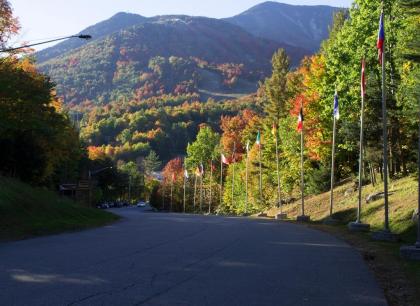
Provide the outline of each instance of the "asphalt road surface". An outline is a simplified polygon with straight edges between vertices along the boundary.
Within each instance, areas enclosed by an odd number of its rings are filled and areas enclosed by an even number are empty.
[[[302,226],[274,221],[144,212],[137,208],[126,208],[112,211],[123,216],[123,220],[107,227],[86,231],[0,244],[0,305],[193,305],[352,305],[387,305],[383,294],[358,252],[331,236]]]

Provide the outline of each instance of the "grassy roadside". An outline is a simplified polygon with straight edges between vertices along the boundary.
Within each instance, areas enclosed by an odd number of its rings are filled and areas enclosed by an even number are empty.
[[[68,199],[60,197],[53,192],[40,188],[35,188],[16,180],[0,177],[0,241],[29,238],[30,237],[83,229],[105,225],[111,222],[118,220],[118,217],[110,213],[95,209],[83,207]]]
[[[400,236],[400,242],[373,242],[369,233],[353,233],[347,230],[346,223],[356,220],[357,192],[350,193],[345,196],[345,192],[350,188],[351,184],[344,185],[335,189],[334,194],[335,202],[334,217],[341,222],[336,226],[325,225],[321,222],[329,216],[329,192],[307,198],[305,202],[305,213],[310,216],[312,221],[307,226],[327,232],[346,241],[360,251],[363,257],[370,267],[384,291],[389,305],[420,305],[420,262],[412,262],[401,259],[399,255],[399,249],[401,245],[414,244],[416,237],[416,225],[412,220],[412,216],[417,204],[417,181],[413,178],[405,178],[398,180],[392,181],[390,185],[390,222],[391,230]],[[383,199],[367,204],[363,203],[362,222],[370,224],[373,231],[382,229],[384,216]],[[284,210],[290,219],[295,219],[300,213],[300,202],[284,206]],[[375,186],[366,186],[363,191],[364,198],[369,194],[380,190],[382,185]],[[278,209],[272,209],[266,212],[269,218],[278,213]]]

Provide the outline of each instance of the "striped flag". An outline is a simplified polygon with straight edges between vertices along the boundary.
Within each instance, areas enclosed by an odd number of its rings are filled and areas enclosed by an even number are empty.
[[[336,120],[339,120],[340,116],[339,111],[339,107],[338,94],[336,89],[334,96],[334,108],[333,115]]]
[[[301,107],[298,117],[298,121],[297,130],[298,132],[302,132],[303,128],[303,123],[304,119],[303,112],[303,108]]]
[[[383,21],[384,15],[382,10],[380,18],[378,36],[377,43],[378,55],[379,63],[382,64],[382,56],[384,52],[385,33],[384,26],[384,19]]]
[[[362,99],[365,95],[366,91],[366,87],[365,70],[365,60],[363,57],[362,61],[361,78],[361,93]]]

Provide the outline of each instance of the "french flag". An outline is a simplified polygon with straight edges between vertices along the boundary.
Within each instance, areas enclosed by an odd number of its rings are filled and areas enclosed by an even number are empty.
[[[337,90],[336,89],[334,96],[334,102],[333,115],[336,120],[339,120],[340,116],[339,111],[339,103]]]
[[[380,18],[379,28],[378,35],[377,45],[378,53],[379,63],[382,64],[382,59],[384,52],[385,33],[384,28],[384,23],[383,19],[384,15],[382,11]]]

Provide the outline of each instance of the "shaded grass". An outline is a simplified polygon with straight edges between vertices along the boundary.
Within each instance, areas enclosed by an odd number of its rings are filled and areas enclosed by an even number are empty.
[[[402,245],[413,244],[416,240],[416,232],[417,226],[412,220],[413,213],[417,207],[417,179],[408,177],[390,182],[390,192],[394,192],[389,197],[389,211],[391,231],[399,236],[400,242],[382,242],[372,241],[370,233],[354,233],[349,231],[346,226],[350,222],[356,220],[358,197],[358,193],[354,192],[348,196],[344,195],[345,191],[351,187],[351,183],[337,187],[334,191],[334,212],[333,217],[340,222],[335,226],[321,224],[329,216],[329,192],[305,198],[305,213],[310,216],[312,221],[308,226],[327,232],[348,242],[361,252],[364,258],[374,273],[385,293],[389,305],[420,305],[420,262],[408,261],[402,259],[399,254],[399,250]],[[363,187],[362,222],[370,224],[373,231],[380,230],[384,228],[384,203],[383,198],[366,205],[365,198],[370,193],[383,191],[381,183],[375,187],[367,186]],[[283,207],[283,211],[287,213],[290,219],[294,219],[301,213],[299,201]],[[273,216],[278,213],[278,209],[272,209],[267,212],[267,216]]]
[[[118,217],[110,213],[96,209],[81,206],[67,198],[61,197],[55,193],[42,188],[35,188],[16,180],[8,178],[0,177],[0,240],[22,239],[36,236],[83,229],[105,225],[118,219]]]

